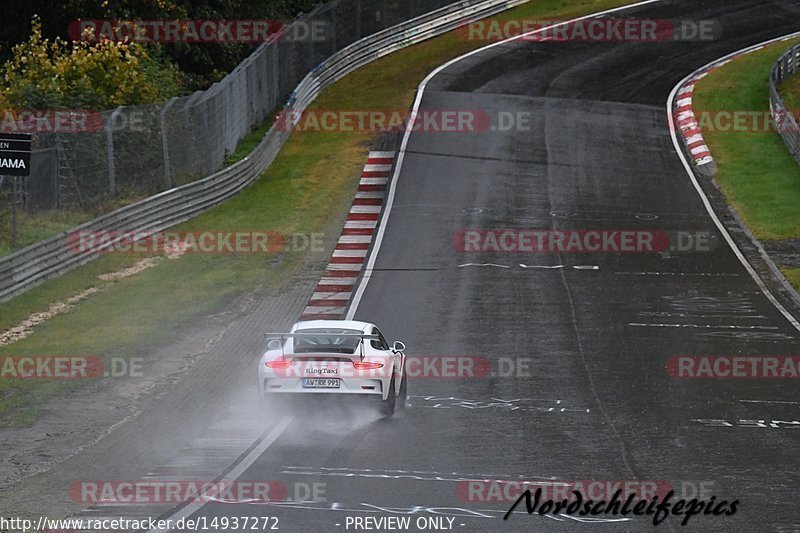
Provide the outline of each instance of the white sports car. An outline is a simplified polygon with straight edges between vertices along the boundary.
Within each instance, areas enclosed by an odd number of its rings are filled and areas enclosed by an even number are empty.
[[[268,349],[261,358],[259,365],[259,392],[262,403],[267,404],[278,395],[301,394],[323,394],[353,395],[373,398],[380,401],[382,414],[391,417],[396,407],[404,409],[407,395],[407,383],[405,371],[405,345],[397,340],[391,348],[376,326],[365,322],[339,320],[316,320],[296,323],[289,333],[267,333]]]

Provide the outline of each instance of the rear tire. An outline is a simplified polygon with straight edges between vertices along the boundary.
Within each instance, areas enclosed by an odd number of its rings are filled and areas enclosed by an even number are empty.
[[[267,412],[270,408],[273,402],[273,399],[270,394],[265,388],[263,392],[259,385],[257,392],[258,396],[258,404],[259,412],[263,414]]]
[[[402,380],[400,390],[397,401],[399,410],[404,410],[407,406],[408,395],[407,388],[407,376],[403,375],[401,377]]]
[[[390,382],[389,388],[389,392],[386,400],[382,400],[381,405],[381,414],[386,417],[391,417],[394,413],[396,404],[395,381],[393,376]]]

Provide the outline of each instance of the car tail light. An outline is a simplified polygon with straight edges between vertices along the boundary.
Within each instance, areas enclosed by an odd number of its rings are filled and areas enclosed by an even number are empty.
[[[378,362],[360,361],[354,361],[353,363],[354,367],[358,370],[370,370],[382,368],[385,364]]]
[[[284,360],[283,359],[279,360],[269,361],[264,364],[268,367],[278,369],[285,369],[292,365],[294,361],[288,360]]]

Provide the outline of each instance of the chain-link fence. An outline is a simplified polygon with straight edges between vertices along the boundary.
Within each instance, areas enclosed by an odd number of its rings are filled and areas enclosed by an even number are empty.
[[[291,97],[293,88],[323,59],[363,37],[454,2],[450,0],[333,0],[296,19],[280,37],[263,44],[223,79],[206,90],[158,104],[124,107],[102,112],[79,131],[36,134],[33,145],[37,148],[32,157],[33,174],[26,187],[29,210],[84,207],[92,207],[111,198],[148,195],[206,176],[221,168],[240,140]]]
[[[772,115],[776,122],[779,132],[788,148],[800,164],[800,130],[796,119],[792,111],[787,109],[779,90],[780,85],[788,78],[797,74],[800,69],[800,45],[795,45],[781,56],[773,66],[770,78],[770,103]]]

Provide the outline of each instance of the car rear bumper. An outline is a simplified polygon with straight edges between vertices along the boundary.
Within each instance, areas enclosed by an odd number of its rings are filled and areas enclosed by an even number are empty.
[[[262,394],[290,395],[307,395],[318,396],[322,395],[345,396],[365,396],[377,399],[384,399],[388,396],[389,380],[370,378],[351,378],[341,379],[339,388],[304,388],[302,378],[285,378],[262,376],[260,383],[260,390]]]

